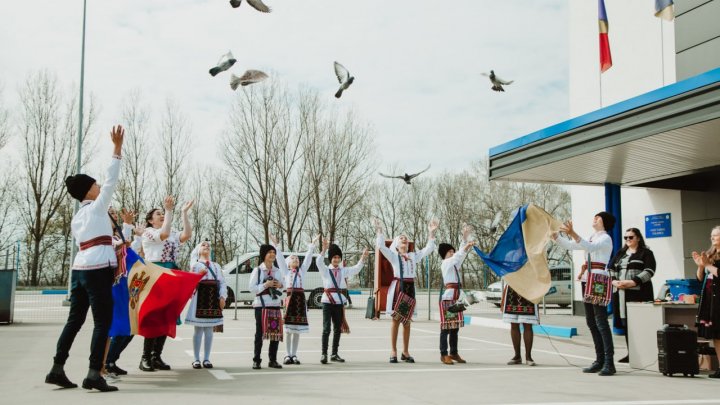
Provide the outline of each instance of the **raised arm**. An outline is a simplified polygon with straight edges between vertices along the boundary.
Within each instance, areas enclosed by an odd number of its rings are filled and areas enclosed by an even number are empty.
[[[92,204],[93,210],[99,210],[103,212],[107,212],[112,201],[112,197],[117,186],[119,178],[122,146],[124,138],[124,130],[122,126],[119,125],[114,127],[111,132],[111,137],[114,147],[113,157],[110,165],[107,171],[105,181],[94,204]]]
[[[329,245],[329,240],[325,239],[327,240],[323,240],[322,250],[319,252],[319,256],[315,259],[321,278],[326,279],[329,277],[329,270],[327,266],[324,262],[324,257],[328,249]]]
[[[192,207],[194,202],[195,201],[191,200],[184,204],[181,210],[182,214],[183,230],[179,237],[180,243],[183,243],[190,239],[192,235],[192,226],[189,219],[189,211]]]
[[[301,275],[305,275],[311,265],[313,258],[315,247],[315,239],[314,238],[313,242],[309,243],[307,252],[306,252],[302,263],[300,269]]]
[[[170,236],[171,232],[172,220],[175,203],[173,196],[167,196],[164,200],[164,220],[162,225],[160,231],[159,235],[160,241],[164,241]]]
[[[428,223],[429,237],[428,242],[426,245],[421,251],[417,253],[417,260],[419,261],[426,256],[432,252],[435,248],[435,233],[439,225],[439,221],[437,219],[433,219]]]
[[[346,272],[345,277],[349,277],[359,273],[361,271],[368,256],[368,250],[369,249],[365,248],[361,257],[359,261],[354,266],[346,268]]]
[[[272,235],[270,235],[270,240],[271,244],[276,251],[276,258],[278,265],[278,267],[282,274],[283,278],[289,273],[289,271],[285,257],[282,251],[279,247],[279,241]]]

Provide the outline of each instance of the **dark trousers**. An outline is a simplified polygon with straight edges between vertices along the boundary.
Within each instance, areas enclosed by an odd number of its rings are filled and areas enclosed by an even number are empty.
[[[448,339],[449,341],[450,350],[449,354],[454,355],[458,354],[458,335],[459,329],[458,328],[454,329],[445,329],[441,330],[440,339],[440,349],[441,355],[445,356],[448,355]]]
[[[111,267],[94,270],[71,270],[71,288],[69,316],[57,344],[57,350],[54,359],[55,364],[64,365],[69,356],[69,352],[76,336],[85,321],[88,310],[92,312],[94,324],[90,350],[89,368],[98,371],[102,369],[106,341],[112,320],[113,310],[112,288],[113,278],[113,271]]]
[[[159,336],[161,337],[149,338],[145,338],[143,346],[143,357],[148,359],[153,358],[158,358],[161,356],[167,336]]]
[[[327,355],[328,347],[331,321],[332,322],[333,332],[333,337],[332,354],[337,354],[338,352],[340,338],[343,313],[343,304],[333,304],[323,303],[323,321],[322,344],[322,354]]]
[[[612,335],[608,320],[607,307],[584,303],[586,322],[591,333],[596,353],[596,361],[603,363],[607,360],[612,361],[614,350]]]
[[[253,362],[261,362],[261,354],[263,342],[262,308],[258,307],[255,310],[256,330],[254,340],[254,353]],[[277,362],[277,354],[279,345],[279,341],[269,341],[269,351],[268,353],[270,362]]]
[[[130,335],[128,336],[115,336],[111,338],[111,342],[109,348],[106,360],[106,364],[113,364],[119,359],[120,355],[125,349],[129,344],[134,336]]]

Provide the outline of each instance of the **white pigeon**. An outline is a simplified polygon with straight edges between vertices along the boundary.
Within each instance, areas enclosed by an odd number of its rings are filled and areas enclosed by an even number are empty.
[[[230,51],[221,57],[218,62],[216,66],[210,69],[209,72],[212,76],[216,76],[219,73],[227,70],[235,64],[236,60]]]
[[[230,86],[232,90],[236,90],[240,86],[247,86],[247,85],[260,82],[268,78],[269,76],[263,72],[258,70],[246,70],[240,78],[232,73],[230,81]]]
[[[247,0],[248,4],[260,12],[269,13],[271,12],[271,8],[269,7],[260,0]],[[237,8],[241,5],[242,1],[243,0],[230,0],[230,3],[233,8]]]
[[[507,81],[503,80],[496,76],[493,70],[492,71],[491,69],[490,74],[484,73],[481,74],[484,76],[488,76],[493,86],[491,88],[493,91],[504,92],[504,88],[501,86],[505,85],[509,85],[511,84],[515,81],[513,80]]]
[[[334,67],[335,73],[340,84],[340,88],[338,90],[335,95],[336,98],[340,98],[344,90],[348,89],[353,82],[354,81],[354,77],[350,75],[349,71],[342,65],[335,60]]]

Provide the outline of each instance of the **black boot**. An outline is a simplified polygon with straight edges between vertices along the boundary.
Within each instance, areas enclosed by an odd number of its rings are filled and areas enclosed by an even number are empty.
[[[63,371],[62,372],[56,373],[51,372],[46,375],[45,383],[49,384],[53,384],[61,387],[62,388],[76,388],[77,384],[71,382]]]
[[[166,364],[161,358],[159,353],[153,353],[152,360],[152,367],[154,367],[154,369],[163,370],[167,371],[171,369],[170,365]]]
[[[144,354],[141,359],[141,361],[139,367],[140,370],[149,372],[154,371],[156,370],[153,366],[152,361],[150,356]]]
[[[607,376],[614,375],[616,372],[612,356],[606,356],[605,361],[602,368],[599,373],[599,375],[603,376]]]
[[[600,371],[603,367],[603,362],[596,360],[588,367],[582,369],[583,373],[596,373]]]

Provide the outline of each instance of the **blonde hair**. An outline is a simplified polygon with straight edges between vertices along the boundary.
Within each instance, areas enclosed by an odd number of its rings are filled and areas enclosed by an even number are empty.
[[[706,252],[706,253],[710,259],[715,261],[720,260],[720,250],[718,250],[715,246],[711,245],[709,249]],[[720,225],[719,225],[712,228],[711,233],[716,231],[720,233]]]

